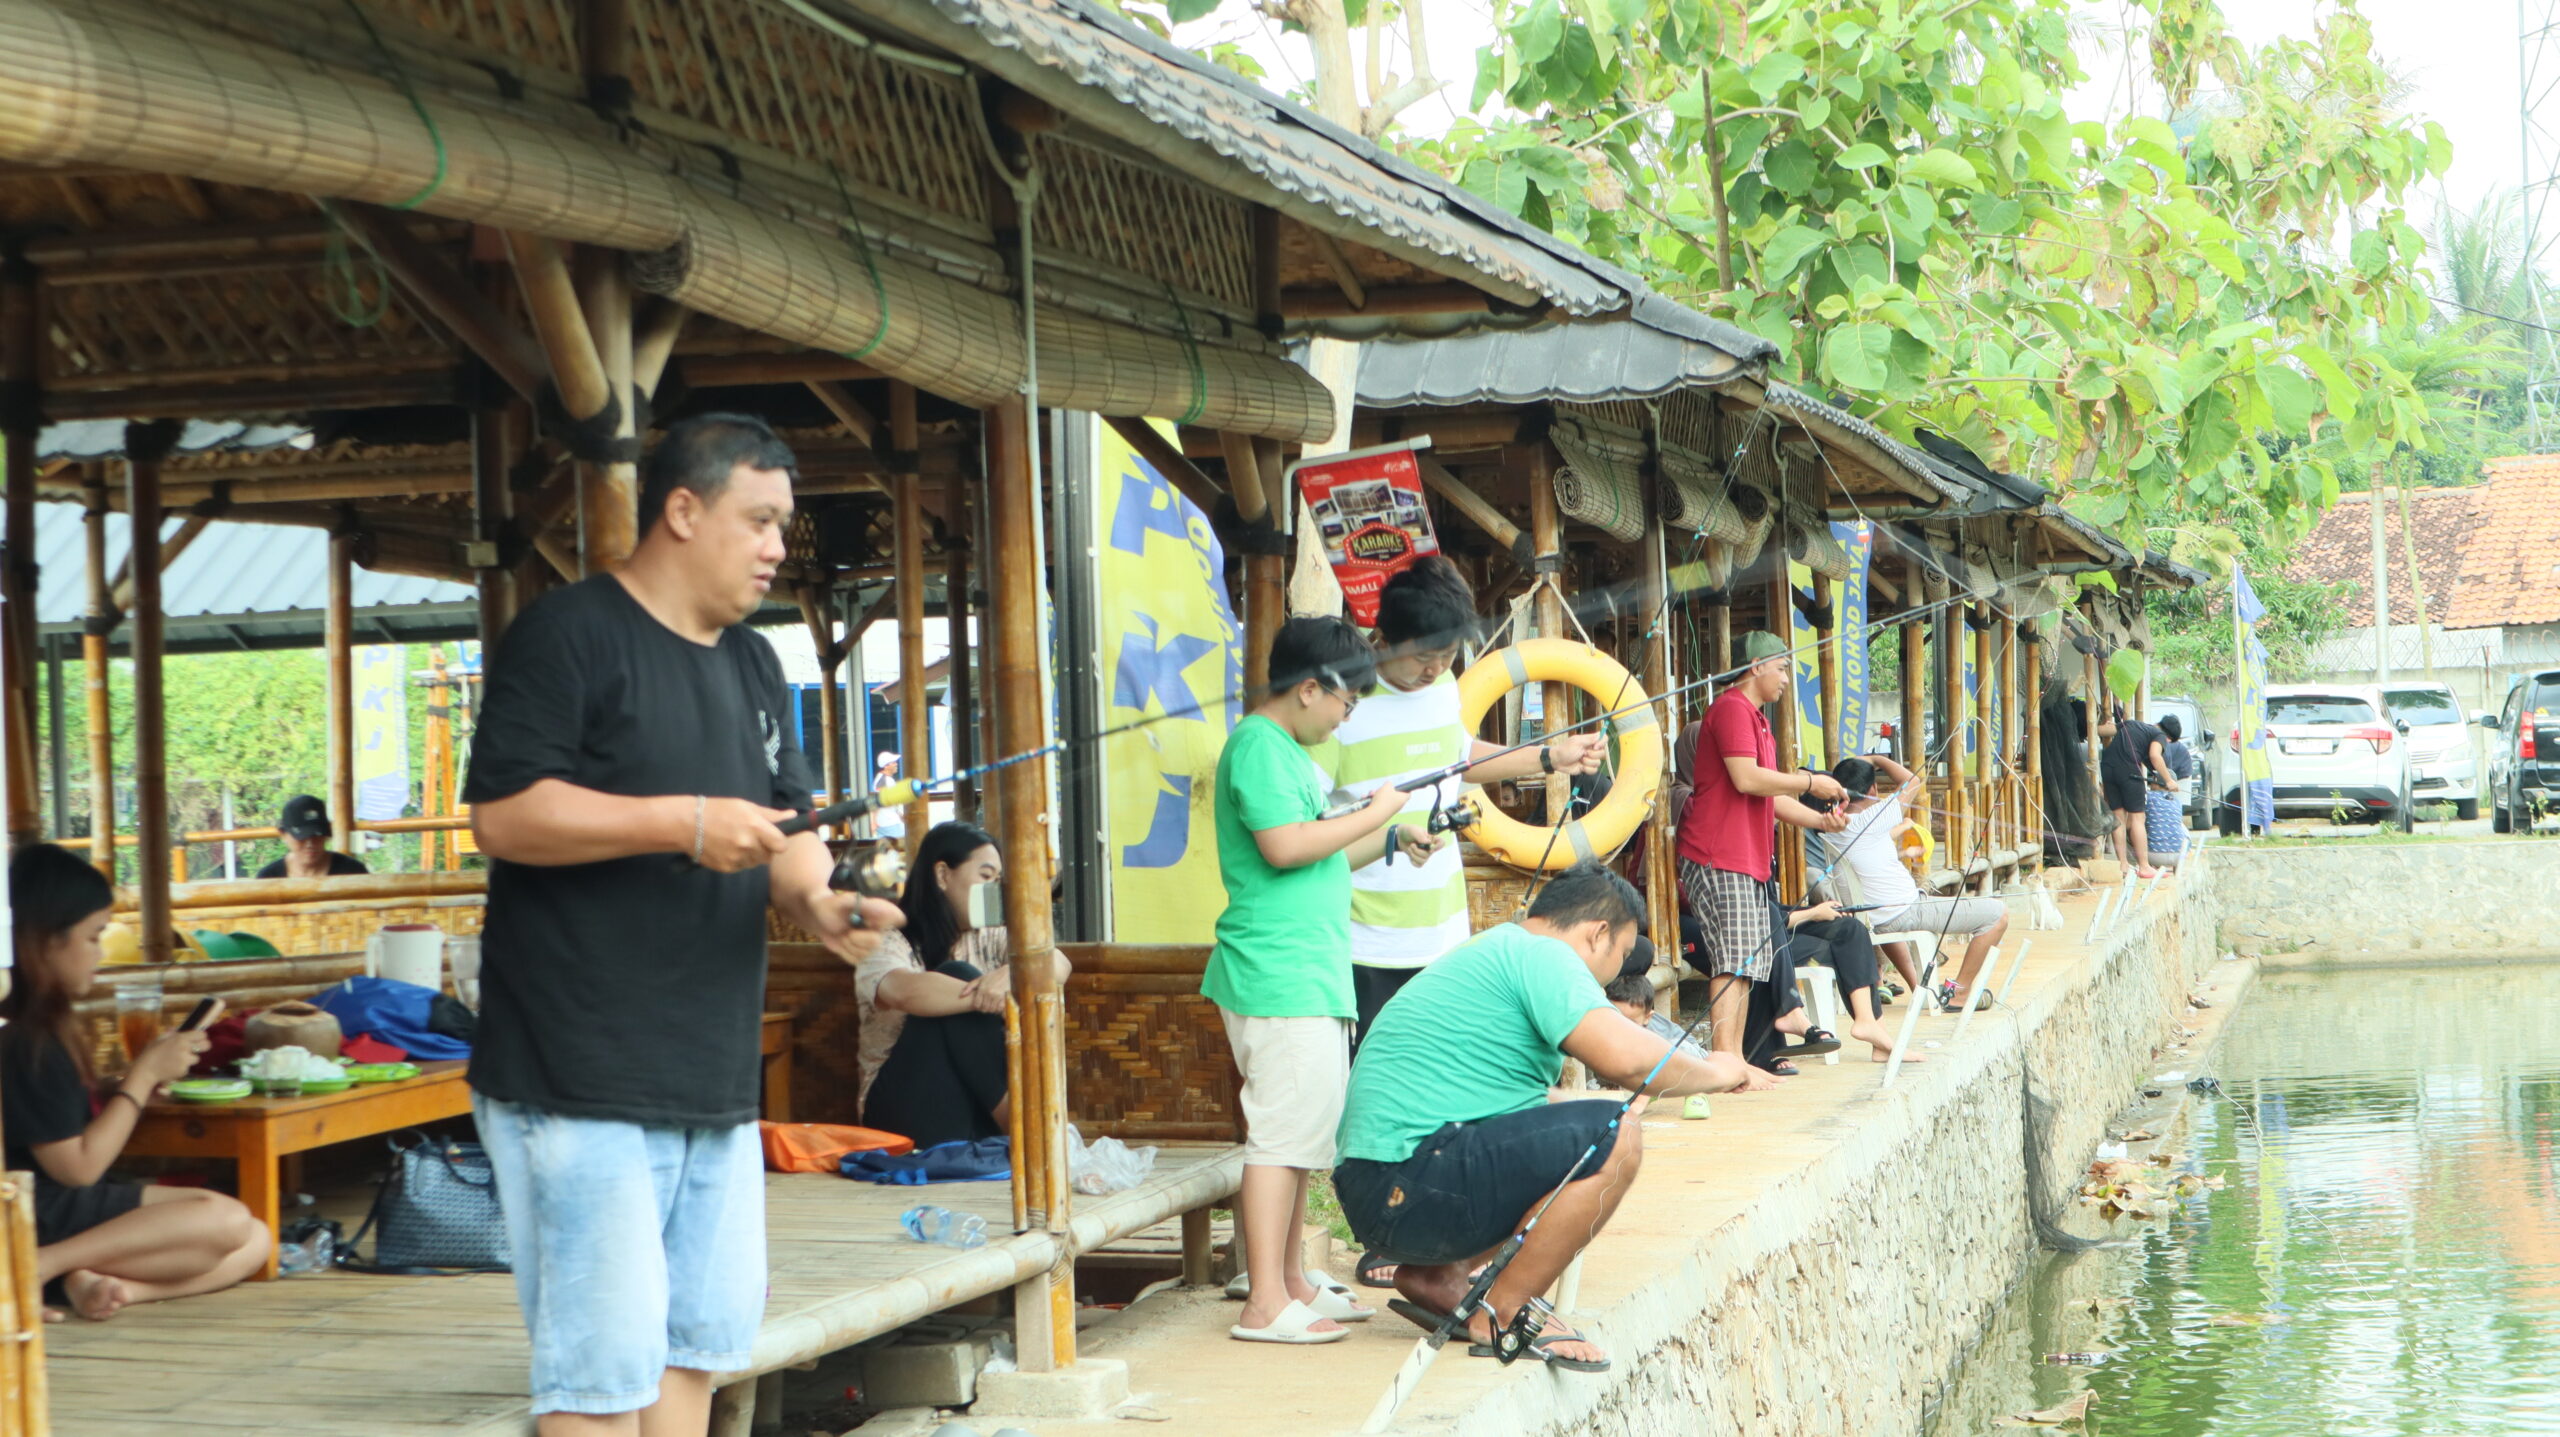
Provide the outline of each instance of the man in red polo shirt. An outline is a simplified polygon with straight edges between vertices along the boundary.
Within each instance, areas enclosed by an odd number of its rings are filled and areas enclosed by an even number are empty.
[[[1750,667],[1715,699],[1700,727],[1693,775],[1694,789],[1679,822],[1678,867],[1682,889],[1703,930],[1702,956],[1710,974],[1711,1043],[1717,1052],[1740,1055],[1751,983],[1770,981],[1775,957],[1774,828],[1778,820],[1809,830],[1837,832],[1846,825],[1843,811],[1817,812],[1800,801],[1805,798],[1842,799],[1843,787],[1827,773],[1777,771],[1775,739],[1761,707],[1782,697],[1791,678],[1791,660],[1781,640],[1764,630],[1742,635],[1738,651]],[[1777,1078],[1754,1067],[1746,1091],[1775,1087]]]

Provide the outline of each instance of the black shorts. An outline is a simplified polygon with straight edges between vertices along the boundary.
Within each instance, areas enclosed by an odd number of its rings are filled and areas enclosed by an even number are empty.
[[[138,1183],[104,1182],[75,1187],[39,1179],[34,1201],[36,1240],[39,1247],[57,1243],[133,1211],[141,1204],[143,1189]]]
[[[1353,963],[1352,969],[1356,1014],[1356,1023],[1353,1041],[1354,1053],[1387,1002],[1407,983],[1424,970],[1420,967],[1388,968]]]
[[[1621,1100],[1577,1100],[1549,1104],[1475,1122],[1445,1124],[1418,1144],[1412,1155],[1398,1164],[1346,1158],[1336,1169],[1333,1181],[1347,1221],[1365,1250],[1418,1266],[1468,1261],[1492,1250],[1517,1229],[1595,1143],[1601,1148],[1583,1163],[1578,1177],[1592,1176],[1605,1160]]]
[[[2108,807],[2113,811],[2143,814],[2147,809],[2147,784],[2139,774],[2128,776],[2102,773],[2102,787]]]

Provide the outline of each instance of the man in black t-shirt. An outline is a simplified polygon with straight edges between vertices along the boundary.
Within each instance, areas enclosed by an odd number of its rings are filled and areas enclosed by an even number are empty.
[[[494,655],[465,790],[480,848],[492,859],[483,947],[483,1004],[470,1074],[476,1116],[495,1171],[532,1350],[532,1403],[544,1436],[601,1430],[580,1418],[643,1412],[646,1432],[703,1432],[714,1374],[749,1365],[766,1287],[761,1158],[756,1132],[768,905],[855,963],[900,919],[895,905],[828,891],[831,857],[815,833],[784,838],[777,827],[813,790],[794,736],[794,711],[772,647],[745,626],[783,561],[795,460],[761,420],[713,413],[674,424],[641,467],[639,544],[624,568],[545,595],[515,620]]]
[[[2153,878],[2146,830],[2146,794],[2152,773],[2172,795],[2180,792],[2179,780],[2169,768],[2164,755],[2165,737],[2157,726],[2125,714],[2119,704],[2115,712],[2111,736],[2102,725],[2101,736],[2107,741],[2100,758],[2100,781],[2114,824],[2112,837],[2117,856],[2137,878]]]
[[[362,861],[328,846],[334,830],[324,802],[314,795],[304,794],[290,797],[283,806],[276,826],[289,847],[288,856],[263,866],[255,876],[260,879],[295,877],[328,877],[365,874],[370,871]]]

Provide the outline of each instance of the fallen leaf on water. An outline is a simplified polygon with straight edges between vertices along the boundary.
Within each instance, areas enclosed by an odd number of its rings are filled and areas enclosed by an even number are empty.
[[[2207,1325],[2218,1327],[2252,1327],[2265,1325],[2276,1319],[2267,1314],[2215,1313],[2208,1318]]]
[[[2152,1166],[2164,1168],[2175,1166],[2181,1159],[2182,1155],[2164,1150],[2152,1153],[2148,1161]]]
[[[2159,1134],[2146,1129],[2135,1129],[2119,1135],[2118,1140],[2129,1143],[2155,1140]]]
[[[2075,1424],[2083,1422],[2093,1401],[2094,1394],[2085,1391],[2052,1408],[2015,1414],[2010,1419],[2013,1423],[2044,1426]]]

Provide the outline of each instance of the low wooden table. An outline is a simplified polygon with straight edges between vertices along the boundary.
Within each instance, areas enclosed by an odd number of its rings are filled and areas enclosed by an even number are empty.
[[[228,1159],[235,1164],[240,1198],[275,1236],[280,1230],[280,1163],[285,1156],[332,1144],[386,1134],[470,1113],[470,1095],[463,1060],[420,1063],[420,1077],[387,1084],[360,1084],[340,1093],[292,1098],[251,1097],[230,1103],[186,1103],[163,1097],[150,1103],[123,1150],[136,1156]],[[272,1279],[277,1274],[277,1256],[272,1246],[260,1279]]]

